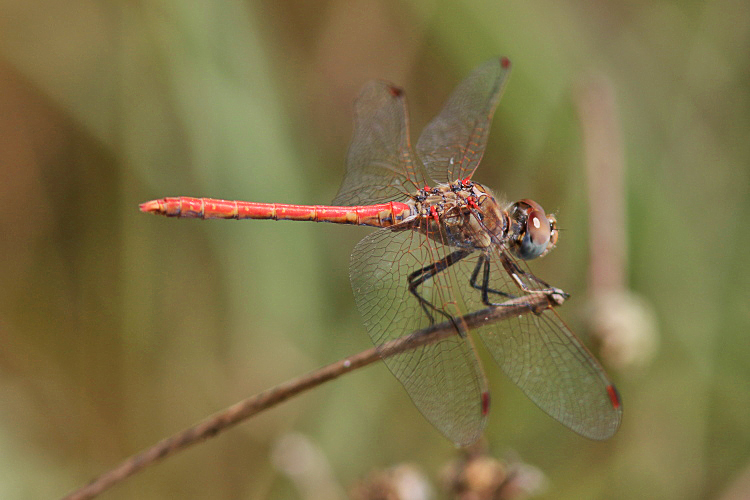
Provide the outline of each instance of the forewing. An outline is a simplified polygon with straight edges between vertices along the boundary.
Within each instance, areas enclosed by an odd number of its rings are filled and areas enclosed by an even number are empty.
[[[476,330],[497,362],[506,374],[541,409],[572,430],[586,437],[599,440],[611,437],[619,427],[622,415],[622,406],[615,388],[597,361],[552,309],[531,313],[481,326]],[[529,294],[514,284],[501,260],[512,258],[499,249],[489,254],[490,268],[489,289],[519,297]],[[482,302],[480,289],[467,286],[462,294],[469,310],[487,307]],[[522,278],[531,288],[542,289],[540,283],[535,281],[525,265],[510,261],[523,273]],[[456,269],[468,283],[473,268],[472,261],[468,260]],[[493,302],[504,302],[507,297],[491,292],[488,299]],[[481,287],[483,273],[479,272],[476,284]]]
[[[408,195],[424,185],[424,174],[415,169],[409,135],[408,115],[404,93],[401,89],[383,81],[370,81],[362,90],[355,104],[354,134],[347,157],[345,178],[332,204],[345,206],[370,204],[406,200]]]
[[[534,403],[551,416],[574,431],[588,438],[600,440],[611,438],[619,427],[622,416],[622,406],[615,388],[599,364],[553,310],[547,310],[540,314],[529,314],[520,319],[480,329],[480,335],[504,371]]]
[[[421,413],[448,438],[458,445],[464,446],[476,442],[485,426],[488,397],[486,382],[469,337],[456,334],[437,342],[384,358],[384,362],[402,384]],[[419,301],[409,292],[407,279],[410,274],[444,257],[451,249],[429,240],[423,235],[411,230],[396,232],[386,229],[380,229],[363,239],[353,251],[351,266],[351,280],[357,305],[374,344],[380,348],[389,341],[431,325],[430,319],[420,306]],[[419,286],[419,294],[437,307],[452,315],[457,315],[450,274],[443,272]],[[433,310],[436,322],[444,322],[446,318]]]
[[[424,165],[429,176],[440,182],[450,182],[472,176],[483,155],[486,145],[493,114],[502,94],[510,69],[510,62],[506,57],[489,61],[479,67],[456,88],[440,113],[424,130],[416,146],[418,155]]]

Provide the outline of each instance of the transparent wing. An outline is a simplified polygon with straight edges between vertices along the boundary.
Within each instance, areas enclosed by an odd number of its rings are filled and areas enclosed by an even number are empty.
[[[417,152],[429,176],[440,182],[450,182],[472,176],[480,161],[485,149],[493,114],[502,94],[510,69],[510,62],[506,57],[489,61],[478,68],[457,87],[440,113],[424,130],[416,146]]]
[[[615,388],[599,364],[553,310],[548,310],[538,315],[530,314],[503,324],[499,323],[479,329],[480,335],[502,369],[522,390],[530,399],[549,415],[579,434],[592,439],[602,440],[612,437],[619,427],[622,416],[622,406]]]
[[[497,362],[509,378],[542,410],[572,430],[586,437],[599,440],[611,437],[619,427],[622,415],[622,406],[615,388],[597,361],[551,308],[539,313],[532,313],[481,326],[476,330]],[[516,285],[503,266],[503,260],[508,259],[524,274],[520,277],[531,289],[544,289],[540,282],[535,280],[525,265],[517,264],[500,248],[486,254],[489,264],[488,301],[499,303],[507,300],[507,295],[520,296],[529,295]],[[484,264],[478,273],[474,288],[468,283],[482,256],[478,253],[454,266],[459,280],[465,280],[466,285],[462,290],[467,309],[472,310],[486,307],[481,298],[481,287],[484,274]]]
[[[374,344],[379,347],[390,341],[431,325],[430,319],[408,288],[407,280],[409,275],[445,257],[452,250],[427,239],[424,235],[411,230],[396,232],[382,228],[363,239],[354,250],[351,263],[351,280],[357,305]],[[454,443],[463,446],[473,443],[479,438],[485,425],[488,399],[487,384],[469,337],[456,335],[438,342],[385,358],[384,362],[405,388],[416,406],[429,421]],[[454,283],[450,280],[451,274],[443,272],[424,282],[418,289],[422,297],[438,308],[454,316],[459,314],[453,296]],[[432,311],[437,323],[447,319],[439,313]]]
[[[346,206],[371,204],[406,200],[408,195],[424,185],[425,179],[423,174],[414,163],[409,134],[408,115],[404,93],[401,89],[383,81],[370,81],[362,90],[355,104],[355,114],[354,133],[347,157],[345,178],[332,204]]]

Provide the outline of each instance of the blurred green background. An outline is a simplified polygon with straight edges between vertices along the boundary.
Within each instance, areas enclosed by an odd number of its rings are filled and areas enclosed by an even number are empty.
[[[30,1],[0,0],[0,483],[1,498],[54,498],[74,489],[131,454],[244,397],[371,346],[348,287],[348,256],[365,229],[321,224],[172,220],[139,214],[138,203],[157,197],[183,195],[313,204],[330,202],[342,178],[355,97],[366,80],[382,77],[406,88],[415,138],[458,83],[479,63],[501,54],[512,58],[514,71],[498,111],[482,167],[474,178],[512,199],[531,197],[556,214],[563,228],[558,249],[531,269],[573,295],[560,313],[586,339],[591,223],[600,213],[589,205],[579,98],[592,81],[604,83],[614,97],[625,170],[626,282],[654,314],[651,356],[645,347],[632,363],[605,364],[624,397],[625,415],[621,430],[610,442],[591,442],[572,433],[534,407],[483,354],[494,398],[486,444],[497,457],[511,450],[546,474],[548,498],[732,498],[750,484],[750,223],[750,5],[739,0],[586,2],[539,0],[523,2],[369,1],[152,2]],[[457,451],[420,416],[395,378],[380,363],[309,392],[130,479],[101,498],[317,498],[279,462],[279,441],[296,432],[311,442],[317,475],[327,481],[325,498],[338,498],[372,469],[413,461],[433,479]]]

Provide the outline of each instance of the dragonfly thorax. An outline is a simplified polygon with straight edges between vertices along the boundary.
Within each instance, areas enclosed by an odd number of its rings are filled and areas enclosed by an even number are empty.
[[[451,246],[475,250],[485,250],[494,245],[501,244],[507,236],[510,220],[507,212],[503,210],[489,189],[477,183],[459,180],[452,183],[439,185],[434,188],[424,188],[414,197],[415,211],[419,220],[416,230],[431,238]]]
[[[415,218],[412,222],[414,229],[441,243],[460,248],[488,251],[493,245],[507,248],[517,259],[529,260],[545,255],[555,246],[558,236],[555,217],[551,214],[547,215],[539,204],[529,199],[520,200],[503,209],[489,188],[468,180],[458,180],[449,184],[441,184],[434,188],[424,187],[413,198]]]

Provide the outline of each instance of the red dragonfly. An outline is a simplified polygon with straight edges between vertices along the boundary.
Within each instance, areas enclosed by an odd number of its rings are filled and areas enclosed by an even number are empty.
[[[511,204],[500,203],[488,188],[471,180],[485,150],[492,118],[510,71],[510,61],[503,57],[483,64],[458,86],[437,118],[427,126],[413,150],[409,134],[407,109],[403,90],[382,80],[367,83],[357,100],[354,136],[348,153],[345,178],[332,206],[308,206],[183,197],[164,198],[143,203],[140,210],[172,217],[200,218],[297,220],[371,226],[381,228],[361,240],[351,255],[350,277],[357,305],[374,345],[381,347],[390,341],[441,321],[451,320],[457,335],[383,359],[425,417],[454,443],[465,446],[476,441],[484,429],[489,408],[489,389],[470,335],[460,317],[486,307],[501,307],[504,300],[563,293],[531,274],[524,262],[547,254],[558,241],[557,219],[528,198]],[[479,326],[475,330],[506,374],[545,412],[580,435],[597,440],[610,438],[619,427],[623,411],[619,394],[600,365],[551,308]]]

